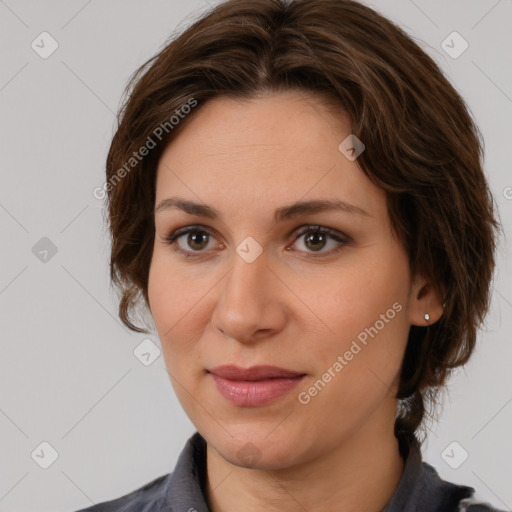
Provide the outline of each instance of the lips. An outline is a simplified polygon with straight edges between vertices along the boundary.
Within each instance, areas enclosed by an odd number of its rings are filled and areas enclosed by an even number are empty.
[[[209,370],[208,375],[213,381],[218,391],[226,400],[239,407],[247,407],[264,406],[287,394],[299,384],[306,374],[273,366],[256,366],[246,369],[231,365],[224,365]]]
[[[246,369],[233,365],[222,365],[207,371],[225,379],[243,381],[257,381],[278,378],[291,378],[298,377],[306,374],[274,366],[268,365],[254,366]]]

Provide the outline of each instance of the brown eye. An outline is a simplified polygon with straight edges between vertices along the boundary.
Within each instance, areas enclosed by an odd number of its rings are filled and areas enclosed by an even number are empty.
[[[314,232],[305,237],[305,245],[313,250],[321,250],[325,245],[328,237],[324,233]]]
[[[204,253],[208,252],[206,248],[211,238],[215,240],[211,233],[197,226],[188,226],[190,227],[181,228],[168,235],[164,240],[165,243],[172,245],[177,252],[187,257],[191,257],[200,256]]]
[[[320,226],[309,226],[296,234],[296,241],[303,237],[303,244],[306,250],[299,250],[302,252],[306,252],[312,257],[320,257],[327,256],[341,249],[352,241],[348,236],[339,234],[331,229]],[[331,250],[322,251],[322,249],[329,245],[329,241],[333,241]],[[298,249],[293,249],[291,250],[295,251]]]
[[[191,249],[195,250],[201,250],[207,245],[209,234],[203,231],[199,230],[194,230],[189,232],[187,237],[186,242]]]

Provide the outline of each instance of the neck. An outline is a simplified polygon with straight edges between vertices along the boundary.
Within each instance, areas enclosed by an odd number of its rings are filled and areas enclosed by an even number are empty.
[[[381,416],[373,425],[369,422],[348,438],[343,440],[333,449],[319,454],[313,459],[279,469],[268,470],[239,467],[228,462],[211,446],[207,445],[207,469],[206,490],[209,507],[212,512],[238,512],[241,508],[248,512],[272,511],[287,512],[305,510],[309,512],[332,511],[355,512],[381,512],[392,497],[397,488],[404,470],[404,462],[399,453],[399,445],[393,431],[394,423],[389,421],[389,416],[384,423]]]

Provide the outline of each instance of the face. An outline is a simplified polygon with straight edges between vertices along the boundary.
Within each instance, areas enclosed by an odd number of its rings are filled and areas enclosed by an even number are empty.
[[[351,132],[349,118],[333,115],[315,96],[289,91],[242,102],[221,98],[207,102],[161,156],[157,171],[156,206],[173,197],[155,213],[155,238],[148,288],[150,307],[173,386],[184,410],[202,436],[226,461],[243,466],[248,460],[243,451],[252,451],[252,465],[264,468],[284,467],[303,462],[334,449],[360,432],[377,433],[385,422],[392,428],[396,404],[393,397],[411,323],[419,310],[405,250],[392,234],[384,192],[372,184],[355,161],[347,158],[338,147]],[[298,373],[301,377],[248,384],[214,377],[209,371],[221,365],[234,365],[244,368],[269,364]],[[340,208],[298,207],[296,203],[324,201],[336,202]],[[175,200],[196,203],[202,208],[180,205]]]

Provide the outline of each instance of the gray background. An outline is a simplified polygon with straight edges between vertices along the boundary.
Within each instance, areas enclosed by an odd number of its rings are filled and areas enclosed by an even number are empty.
[[[56,1],[0,0],[0,139],[1,161],[0,215],[2,241],[0,272],[0,309],[2,332],[0,371],[0,511],[70,511],[125,494],[155,478],[171,471],[185,442],[195,430],[177,402],[161,356],[147,367],[132,353],[146,336],[128,331],[117,318],[117,299],[109,289],[108,270],[109,244],[101,214],[103,202],[93,198],[92,190],[104,183],[104,164],[124,84],[132,72],[163,45],[175,29],[182,30],[210,6],[205,0]],[[506,231],[510,234],[512,205],[511,147],[512,73],[510,64],[512,0],[399,0],[367,2],[404,27],[440,65],[469,104],[486,140],[486,168]],[[444,479],[476,487],[478,496],[501,508],[512,508],[512,398],[511,355],[512,299],[510,246],[504,239],[500,250],[491,312],[472,361],[452,378],[439,424],[433,425],[423,454]],[[455,60],[442,49],[441,42],[455,30],[469,43],[469,48]],[[45,30],[60,44],[53,55],[43,60],[30,45]],[[56,246],[57,252],[42,262],[36,251],[45,236]],[[39,466],[50,452],[39,445],[46,440],[59,456],[46,470]],[[470,455],[456,470],[444,461],[461,459],[462,448]],[[158,336],[148,336],[158,346]]]

